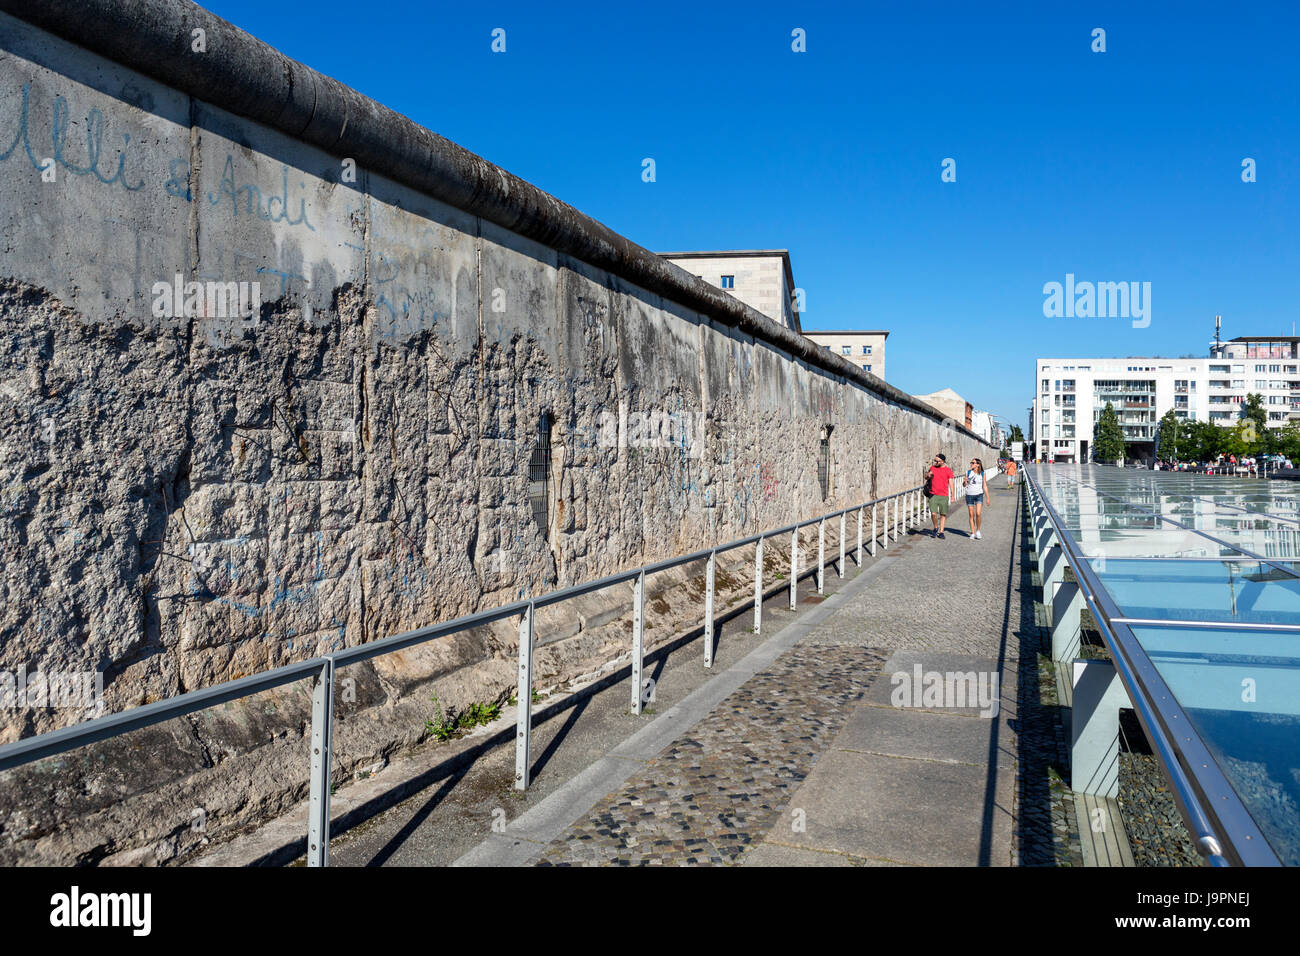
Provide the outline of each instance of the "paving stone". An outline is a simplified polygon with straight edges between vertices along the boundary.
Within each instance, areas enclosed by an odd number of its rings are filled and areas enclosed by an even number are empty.
[[[1006,725],[1006,718],[986,719],[928,711],[858,707],[852,712],[834,745],[837,749],[961,763],[982,766],[993,760],[995,766],[1015,770],[1014,735]]]
[[[951,530],[944,541],[914,532],[878,555],[879,573],[793,648],[743,685],[549,845],[537,861],[543,865],[691,865],[738,862],[759,866],[930,865],[1079,865],[1082,859],[1072,798],[1061,777],[1068,774],[1069,744],[1049,667],[1040,666],[1046,637],[1035,621],[1029,561],[1021,546],[1025,522],[1014,492],[997,492],[980,541]],[[979,717],[980,706],[894,708],[892,673],[911,672],[917,663],[926,671],[998,674],[1000,711],[995,719]]]
[[[1015,780],[1013,772],[959,764],[855,753],[837,749],[824,754],[795,798],[792,810],[803,810],[805,829],[796,832],[784,821],[771,837],[795,845],[905,863],[932,865],[1010,865],[1012,861],[1011,809]]]
[[[645,861],[656,860],[666,864],[729,864],[772,827],[785,800],[808,773],[818,753],[835,737],[855,701],[878,671],[884,656],[862,648],[797,647],[783,654],[772,667],[749,680],[687,734],[674,743],[544,850],[538,865],[613,863],[637,848]]]

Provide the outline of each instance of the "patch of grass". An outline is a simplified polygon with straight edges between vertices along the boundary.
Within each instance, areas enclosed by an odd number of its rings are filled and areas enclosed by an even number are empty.
[[[456,733],[456,722],[452,714],[444,712],[435,691],[431,698],[434,708],[434,717],[426,721],[426,733],[441,741],[450,740]]]
[[[457,727],[464,729],[470,729],[475,726],[484,725],[492,722],[500,716],[501,706],[495,703],[487,704],[481,704],[475,703],[457,716],[456,723]]]
[[[462,735],[476,726],[490,723],[499,717],[501,712],[501,705],[496,703],[475,703],[459,713],[455,713],[450,707],[445,713],[435,692],[431,698],[434,708],[434,717],[426,721],[425,731],[439,741],[445,741]]]

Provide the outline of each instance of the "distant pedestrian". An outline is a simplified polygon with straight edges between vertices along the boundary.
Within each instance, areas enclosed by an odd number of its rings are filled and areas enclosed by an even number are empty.
[[[1007,487],[1009,488],[1015,484],[1018,470],[1018,464],[1013,460],[1007,464]]]
[[[947,466],[945,454],[935,454],[926,473],[928,483],[930,512],[935,535],[940,539],[945,539],[945,528],[949,507],[949,499],[952,484],[955,479],[955,473]]]
[[[981,459],[973,458],[965,476],[965,497],[968,510],[969,525],[971,537],[975,539],[981,539],[982,512],[986,501],[990,498],[987,480]]]

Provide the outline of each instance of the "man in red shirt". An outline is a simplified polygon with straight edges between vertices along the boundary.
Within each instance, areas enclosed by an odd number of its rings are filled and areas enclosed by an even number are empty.
[[[944,539],[946,520],[948,514],[951,485],[955,477],[954,473],[946,464],[946,457],[942,454],[936,454],[926,472],[929,496],[928,500],[934,532],[938,538]]]

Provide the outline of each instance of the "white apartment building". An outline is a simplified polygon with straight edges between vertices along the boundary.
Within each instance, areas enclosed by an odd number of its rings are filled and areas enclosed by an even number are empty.
[[[970,428],[975,434],[1001,450],[1004,444],[1004,437],[1001,429],[994,419],[992,413],[986,411],[974,410],[972,415]]]
[[[797,332],[801,332],[800,311],[801,303],[794,283],[788,250],[733,250],[656,253],[662,258],[726,291],[778,323]]]
[[[889,332],[881,330],[827,330],[805,332],[806,337],[815,343],[859,366],[866,372],[885,380],[885,345]]]
[[[1280,427],[1293,417],[1300,419],[1300,337],[1241,337],[1212,347],[1209,358],[1038,358],[1029,440],[1034,442],[1034,456],[1045,460],[1088,462],[1095,424],[1108,401],[1115,408],[1132,456],[1142,458],[1154,456],[1157,423],[1171,408],[1179,419],[1209,422],[1224,426],[1239,422],[1247,393],[1261,394],[1271,427]]]

